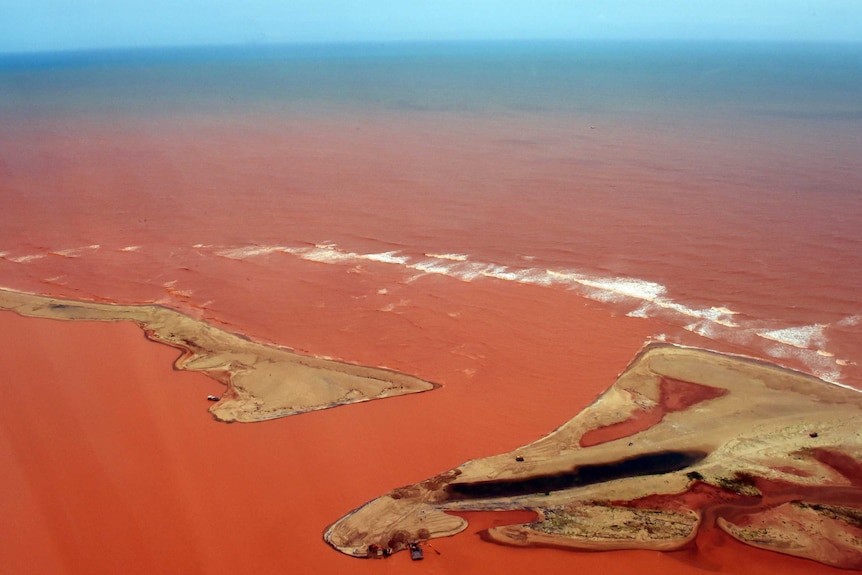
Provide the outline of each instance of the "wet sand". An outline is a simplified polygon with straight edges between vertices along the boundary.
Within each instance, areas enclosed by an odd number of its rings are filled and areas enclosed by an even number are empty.
[[[339,551],[357,557],[370,557],[372,549],[405,550],[408,543],[453,535],[467,528],[467,522],[446,512],[451,510],[532,511],[540,515],[534,522],[493,527],[485,534],[490,541],[516,546],[546,546],[593,551],[632,549],[672,551],[692,546],[704,516],[741,542],[845,569],[862,569],[862,502],[859,429],[862,418],[862,393],[757,360],[665,344],[652,344],[643,350],[610,389],[584,411],[545,438],[502,455],[472,461],[417,484],[393,490],[345,516],[328,529],[324,538]],[[599,439],[595,431],[614,430]],[[622,434],[620,424],[632,423]]]
[[[150,339],[181,349],[183,355],[173,363],[177,369],[201,371],[225,385],[226,389],[213,406],[209,411],[222,422],[255,422],[353,403],[431,390],[439,386],[389,370],[355,365],[295,353],[291,350],[263,345],[224,331],[165,307],[140,305],[126,306],[59,299],[0,289],[0,308],[26,316],[65,320],[129,321],[139,326]]]

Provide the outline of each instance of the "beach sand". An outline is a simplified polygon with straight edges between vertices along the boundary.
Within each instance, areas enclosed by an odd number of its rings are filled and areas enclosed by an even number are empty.
[[[539,519],[525,524],[492,527],[484,534],[490,541],[517,546],[547,546],[597,551],[624,549],[678,550],[693,544],[702,521],[714,522],[741,542],[846,569],[862,569],[862,446],[858,430],[862,421],[862,394],[761,361],[665,344],[649,345],[600,399],[547,437],[506,454],[475,460],[412,486],[396,489],[349,514],[328,529],[324,538],[337,549],[352,556],[367,557],[370,549],[404,550],[407,544],[455,534],[467,528],[467,521],[446,511],[459,510],[534,511]]]
[[[260,344],[224,331],[162,306],[146,305],[127,306],[89,302],[78,302],[0,289],[0,308],[16,312],[25,316],[69,320],[130,321],[139,326],[150,339],[181,349],[184,354],[173,363],[177,369],[201,371],[225,385],[226,389],[210,411],[221,422],[254,422],[352,403],[435,389],[434,384],[386,369],[366,367],[298,354],[290,350]]]

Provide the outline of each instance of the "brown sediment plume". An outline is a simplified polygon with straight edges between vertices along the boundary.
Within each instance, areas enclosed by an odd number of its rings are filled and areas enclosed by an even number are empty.
[[[325,530],[325,540],[342,553],[365,558],[369,545],[386,545],[396,531],[405,540],[451,535],[465,529],[468,523],[451,511],[533,511],[539,517],[531,522],[489,528],[483,538],[502,544],[598,550],[631,549],[674,550],[692,546],[702,527],[715,525],[742,542],[844,568],[862,569],[862,491],[857,474],[862,456],[862,442],[857,431],[862,423],[862,393],[750,358],[664,344],[648,345],[610,388],[583,412],[544,438],[505,454],[474,460],[428,480],[390,492],[351,512]],[[622,433],[620,428],[640,412],[650,414]]]
[[[0,289],[0,310],[13,311],[23,316],[64,320],[129,321],[138,325],[149,339],[181,349],[184,353],[174,362],[177,369],[200,371],[225,385],[227,389],[210,410],[216,419],[227,422],[255,422],[353,403],[430,390],[438,386],[418,378],[383,368],[368,367],[300,354],[284,348],[254,342],[241,336],[224,331],[171,309],[156,305],[123,305],[67,300]]]

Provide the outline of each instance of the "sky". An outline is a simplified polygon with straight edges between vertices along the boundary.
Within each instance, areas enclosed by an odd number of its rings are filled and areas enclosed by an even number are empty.
[[[369,42],[510,39],[700,39],[862,42],[862,0],[0,0],[0,53],[29,52],[135,47],[328,42]]]

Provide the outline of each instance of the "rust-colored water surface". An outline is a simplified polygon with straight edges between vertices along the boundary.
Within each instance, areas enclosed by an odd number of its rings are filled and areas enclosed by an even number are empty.
[[[510,451],[548,434],[593,403],[648,341],[663,341],[755,356],[843,384],[862,388],[860,310],[862,208],[856,89],[845,66],[818,67],[816,78],[842,69],[832,83],[795,82],[812,90],[833,90],[821,98],[774,87],[782,75],[758,74],[767,84],[741,89],[739,61],[671,60],[670,76],[642,76],[646,68],[588,53],[536,61],[502,53],[464,67],[448,61],[392,59],[379,67],[360,58],[311,60],[158,61],[3,65],[0,76],[0,288],[74,301],[164,308],[250,342],[442,385],[437,389],[249,424],[217,422],[207,410],[226,387],[203,374],[172,369],[181,351],[148,340],[133,322],[56,321],[0,311],[1,571],[13,573],[376,573],[415,569],[452,574],[596,571],[607,573],[838,573],[833,568],[743,545],[721,529],[702,528],[693,547],[670,553],[643,550],[585,553],[491,545],[473,530],[433,541],[421,564],[399,554],[386,561],[360,561],[336,552],[321,539],[326,527],[367,500],[472,460]],[[711,401],[672,382],[661,408],[633,410],[586,438],[597,447]],[[678,90],[648,77],[693,81]],[[493,516],[477,521],[477,532],[496,525]],[[734,525],[747,530],[757,521],[740,516]],[[822,460],[853,468],[824,452]],[[501,61],[515,67],[494,73]]]

